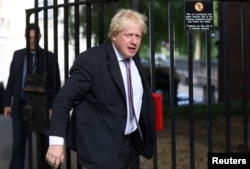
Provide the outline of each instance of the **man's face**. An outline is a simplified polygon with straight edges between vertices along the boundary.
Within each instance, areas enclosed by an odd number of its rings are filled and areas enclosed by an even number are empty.
[[[138,51],[141,43],[142,35],[142,31],[140,26],[136,25],[135,25],[128,28],[127,28],[120,32],[116,35],[112,36],[112,41],[114,45],[118,50],[124,57],[129,58],[133,57]]]
[[[30,30],[30,37],[29,35],[30,41],[30,50],[33,51],[35,50],[36,45],[35,40],[36,42],[35,37],[35,30]],[[38,43],[39,42],[41,35],[39,35],[38,39]]]

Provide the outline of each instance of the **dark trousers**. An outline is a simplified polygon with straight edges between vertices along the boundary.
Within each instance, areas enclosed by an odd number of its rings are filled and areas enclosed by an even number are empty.
[[[112,169],[128,169],[129,167],[129,165],[131,161],[132,156],[131,147],[131,140],[130,136],[124,136],[123,142],[121,148],[117,157],[114,161],[114,167],[113,165]],[[78,169],[90,169],[83,166],[78,165]]]
[[[48,164],[46,160],[46,154],[48,147],[49,139],[48,141],[48,136],[44,134],[40,134],[38,133],[36,134],[37,144],[37,169],[51,169],[51,168]],[[60,169],[60,167],[58,168]]]
[[[23,113],[21,111],[17,116],[13,117],[12,118],[12,130],[13,134],[12,153],[10,165],[9,169],[22,169],[24,168],[25,156],[26,145],[27,135],[26,127],[23,121],[22,117]]]
[[[113,168],[114,169],[128,169],[130,161],[131,161],[131,154],[132,156],[131,149],[131,140],[130,136],[125,136],[120,151],[114,164],[115,164]]]

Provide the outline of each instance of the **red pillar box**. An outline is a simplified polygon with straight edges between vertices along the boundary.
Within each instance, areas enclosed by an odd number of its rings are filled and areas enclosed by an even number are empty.
[[[162,94],[158,93],[152,93],[153,95],[154,100],[155,104],[156,112],[156,131],[162,131],[163,129],[163,101],[162,101],[163,99]]]

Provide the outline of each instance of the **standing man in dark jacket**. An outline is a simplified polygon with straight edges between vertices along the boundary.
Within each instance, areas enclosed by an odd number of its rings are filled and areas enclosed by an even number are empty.
[[[4,116],[7,117],[11,116],[12,120],[13,136],[12,153],[10,165],[9,169],[23,169],[24,167],[27,135],[27,127],[24,121],[24,108],[26,104],[27,100],[26,101],[27,96],[23,89],[25,85],[26,76],[29,71],[29,68],[32,67],[28,62],[30,55],[34,55],[35,59],[34,63],[36,63],[35,70],[36,74],[43,74],[48,73],[48,91],[50,91],[48,95],[49,105],[49,116],[50,118],[52,111],[51,107],[56,94],[60,87],[60,80],[59,73],[58,64],[55,58],[51,52],[47,52],[40,47],[36,50],[36,35],[38,35],[38,44],[41,37],[40,31],[39,27],[34,24],[29,24],[25,31],[25,35],[26,39],[29,38],[29,49],[26,48],[15,51],[13,57],[10,67],[9,77],[5,93],[4,104]],[[45,57],[47,57],[47,66],[48,70],[45,70]]]
[[[69,120],[69,113],[71,109],[74,109],[71,119],[70,126],[69,145],[72,149],[76,150],[79,163],[83,168],[92,169],[127,169],[131,158],[131,150],[146,157],[151,158],[154,152],[156,139],[155,126],[155,109],[150,88],[144,74],[138,53],[142,37],[147,31],[145,16],[135,11],[122,9],[113,17],[110,27],[109,36],[111,41],[83,52],[76,59],[71,69],[71,74],[58,94],[53,105],[53,113],[48,134],[50,135],[50,145],[46,157],[47,161],[53,168],[57,168],[64,159],[64,140],[66,132],[66,127]],[[130,82],[127,72],[125,63],[129,62],[132,76]],[[129,92],[129,83],[132,82],[132,92]],[[130,114],[131,106],[134,113]],[[128,97],[130,93],[133,97]]]

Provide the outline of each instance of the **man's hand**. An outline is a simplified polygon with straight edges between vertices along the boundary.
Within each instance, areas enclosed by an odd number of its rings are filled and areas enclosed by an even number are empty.
[[[64,158],[64,146],[62,145],[50,145],[47,152],[46,157],[46,159],[48,163],[53,169],[57,169],[62,162],[63,164]]]
[[[4,117],[9,117],[9,116],[11,112],[11,107],[4,107]]]

